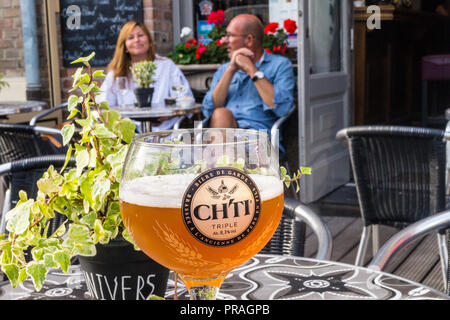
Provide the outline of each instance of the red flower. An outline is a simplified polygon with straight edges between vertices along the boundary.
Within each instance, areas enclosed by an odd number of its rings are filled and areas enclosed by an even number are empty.
[[[267,48],[264,50],[268,53],[272,53],[273,52],[269,49]]]
[[[225,14],[223,10],[220,9],[216,11],[216,23],[223,24],[224,24],[225,20]]]
[[[272,33],[276,33],[278,28],[279,24],[275,22],[272,22],[270,23],[266,26],[264,30],[265,34]]]
[[[297,26],[296,21],[290,19],[286,19],[284,22],[284,27],[287,33],[289,34],[293,34],[297,30]]]
[[[212,11],[208,16],[207,19],[207,23],[210,24],[214,23],[215,24],[224,24],[225,19],[225,15],[223,10],[217,10],[216,12]]]
[[[197,48],[196,53],[196,59],[199,60],[201,56],[204,52],[206,50],[206,46],[204,44],[200,43]]]
[[[207,23],[210,24],[215,23],[216,18],[216,14],[213,10],[208,16],[207,19]]]
[[[189,40],[185,43],[185,47],[187,48],[190,48],[196,45],[197,44],[197,40],[194,38]]]

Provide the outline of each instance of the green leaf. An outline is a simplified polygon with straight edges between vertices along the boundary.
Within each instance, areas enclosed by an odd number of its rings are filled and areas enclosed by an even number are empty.
[[[62,168],[61,169],[60,173],[62,173],[67,166],[70,160],[72,153],[73,149],[72,145],[69,145],[69,146],[66,156],[65,162]]]
[[[26,270],[27,273],[31,278],[37,291],[40,291],[44,283],[48,270],[43,263],[37,262],[30,262],[27,267]]]
[[[132,140],[135,135],[135,129],[136,127],[135,123],[128,118],[125,118],[120,121],[118,128],[118,133],[119,137],[127,143],[130,144]]]
[[[84,168],[87,167],[90,161],[89,156],[89,152],[85,149],[81,150],[76,153],[76,164],[77,176],[80,176]]]
[[[73,223],[69,226],[69,230],[67,235],[67,239],[73,240],[73,241],[82,243],[85,242],[89,242],[90,238],[89,233],[89,229],[87,226],[79,224]]]
[[[70,265],[70,256],[67,251],[63,250],[59,250],[54,253],[54,258],[61,268],[66,274],[68,273],[68,269]]]
[[[85,57],[82,57],[75,60],[70,63],[72,64],[81,63],[85,63],[83,64],[88,65],[87,62],[91,60],[95,55],[95,52],[92,52],[89,56]]]
[[[7,225],[6,229],[10,232],[17,234],[21,234],[25,232],[30,224],[30,220],[29,222],[31,211],[31,207],[35,200],[29,200],[20,204],[6,214]]]
[[[107,129],[104,124],[97,124],[95,127],[94,131],[93,129],[93,134],[102,139],[115,138],[117,137],[114,133]]]
[[[47,268],[57,268],[58,266],[56,262],[52,253],[46,253],[44,256],[44,266]]]
[[[20,271],[18,266],[14,264],[3,264],[2,266],[2,270],[7,276],[10,281],[12,287],[15,288],[16,288],[19,282],[19,273]]]
[[[94,201],[94,210],[100,210],[103,206],[107,196],[110,189],[111,184],[109,180],[105,178],[96,178],[92,186],[92,197]]]
[[[97,218],[97,213],[93,212],[90,212],[90,213],[86,215],[81,218],[80,222],[86,224],[89,228],[93,228],[94,226],[94,224]]]
[[[61,190],[61,186],[59,185],[59,181],[54,181],[56,180],[50,177],[49,177],[47,178],[41,178],[37,183],[39,190],[45,194],[56,193],[60,191]]]
[[[94,79],[96,77],[105,77],[106,75],[104,74],[104,70],[96,70],[93,74]]]
[[[97,152],[95,148],[94,148],[89,151],[89,160],[88,167],[93,168],[95,168],[97,163]]]
[[[61,131],[61,134],[63,138],[63,144],[64,146],[68,144],[72,138],[75,131],[75,128],[74,124],[68,124],[64,126]]]
[[[311,172],[313,170],[309,167],[300,167],[301,173],[305,175],[311,175]]]

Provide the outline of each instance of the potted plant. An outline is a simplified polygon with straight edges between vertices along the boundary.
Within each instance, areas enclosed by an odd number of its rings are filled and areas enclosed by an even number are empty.
[[[153,77],[155,73],[156,65],[151,61],[141,61],[133,64],[130,68],[132,73],[135,77],[136,81],[140,88],[133,89],[137,100],[140,107],[150,107],[152,99],[154,88],[149,86],[154,83]]]
[[[104,299],[128,299],[145,298],[151,294],[164,296],[169,270],[156,263],[135,247],[122,222],[119,206],[119,184],[124,161],[129,145],[135,133],[135,124],[129,118],[122,118],[119,112],[110,110],[106,102],[96,104],[94,97],[100,91],[95,78],[105,76],[102,70],[92,71],[89,62],[95,53],[79,59],[71,63],[84,63],[73,75],[73,87],[71,91],[78,89],[83,93],[79,96],[71,95],[68,100],[69,122],[61,130],[64,145],[69,145],[65,164],[60,173],[51,166],[37,183],[39,191],[35,199],[30,199],[22,190],[16,207],[6,214],[8,235],[0,235],[0,258],[1,270],[8,276],[13,288],[30,276],[36,289],[40,290],[45,280],[49,268],[60,268],[67,273],[74,258],[78,257],[90,291],[95,298]],[[64,223],[51,234],[47,234],[47,228],[56,211],[67,218]],[[76,168],[66,168],[68,161],[75,156]],[[77,129],[79,138],[74,142],[74,134]]]

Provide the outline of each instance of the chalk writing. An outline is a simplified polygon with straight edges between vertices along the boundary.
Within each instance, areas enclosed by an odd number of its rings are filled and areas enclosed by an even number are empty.
[[[60,0],[61,13],[60,13],[62,33],[63,59],[63,63],[65,67],[73,67],[70,62],[77,59],[82,56],[88,56],[93,50],[97,53],[95,59],[91,60],[91,65],[98,67],[107,65],[112,58],[116,44],[118,35],[123,24],[130,20],[143,21],[143,12],[142,1],[128,0],[113,0],[109,1],[103,0],[92,1],[82,0],[78,0],[75,7],[72,0]]]

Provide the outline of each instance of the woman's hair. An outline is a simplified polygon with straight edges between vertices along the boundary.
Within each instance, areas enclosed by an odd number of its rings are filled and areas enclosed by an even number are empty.
[[[113,58],[108,66],[108,70],[115,72],[113,77],[128,76],[130,72],[131,61],[131,57],[127,50],[126,45],[126,41],[129,35],[133,29],[137,26],[141,28],[148,38],[149,44],[148,59],[154,62],[155,58],[155,51],[153,39],[147,27],[142,23],[135,21],[129,21],[123,25],[119,34]]]

